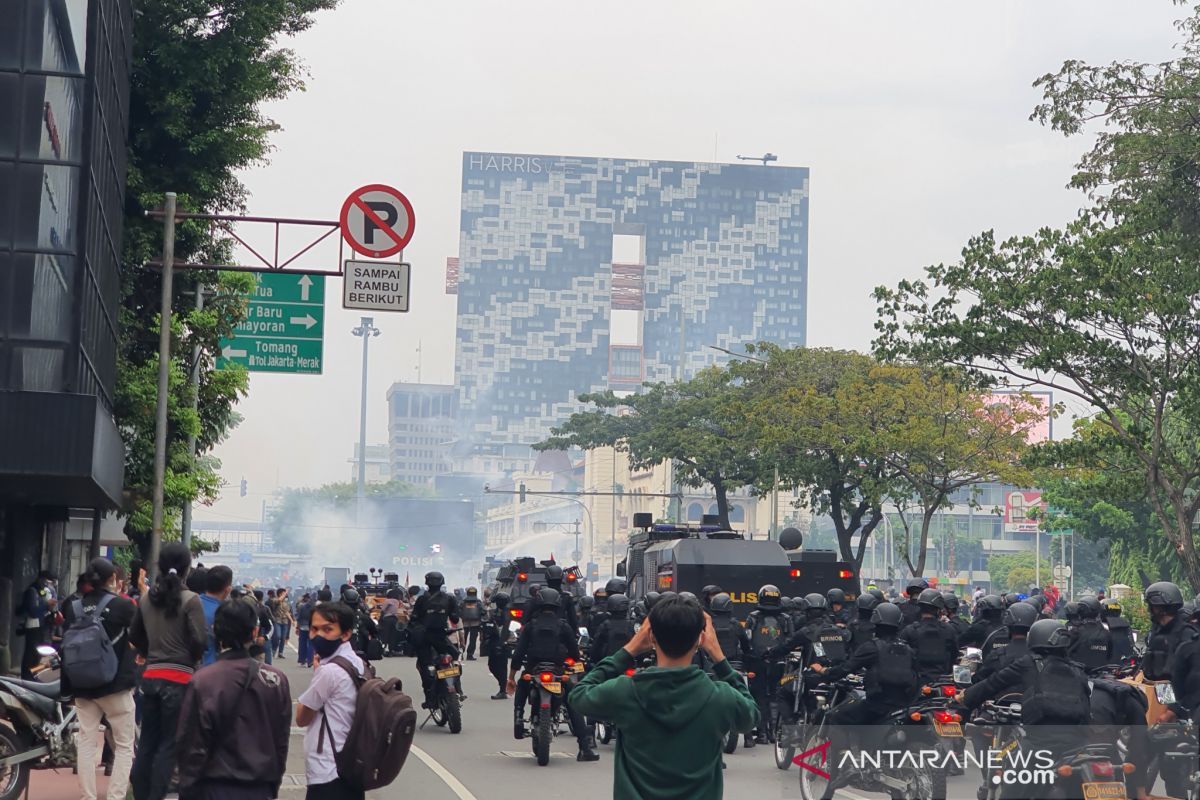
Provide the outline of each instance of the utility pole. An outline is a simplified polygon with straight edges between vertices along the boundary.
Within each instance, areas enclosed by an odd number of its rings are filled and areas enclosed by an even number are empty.
[[[152,505],[152,529],[149,558],[146,566],[148,578],[154,579],[157,575],[157,563],[162,541],[164,518],[164,495],[171,330],[172,287],[175,240],[175,219],[177,196],[175,192],[166,192],[164,207],[164,238],[162,260],[159,357],[156,417],[153,496]]]
[[[380,335],[381,331],[373,326],[373,317],[362,317],[359,326],[351,330],[353,334],[363,339],[361,379],[360,418],[357,487],[357,495],[361,504],[361,500],[365,497],[366,443],[366,423],[367,405],[369,340]]]
[[[200,368],[201,347],[199,343],[194,346],[190,381],[192,392],[192,411],[197,413],[199,404]],[[181,518],[181,538],[184,545],[190,548],[191,543],[192,503],[187,501],[183,506]],[[202,311],[204,307],[204,294],[202,285],[197,281],[196,287],[195,306],[196,311]],[[188,440],[188,452],[190,457],[195,457],[197,442],[196,434],[190,434]]]

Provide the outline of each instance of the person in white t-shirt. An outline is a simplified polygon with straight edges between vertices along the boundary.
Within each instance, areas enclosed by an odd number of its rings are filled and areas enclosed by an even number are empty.
[[[299,697],[296,718],[297,725],[307,728],[304,743],[308,789],[305,800],[364,800],[364,792],[349,785],[338,776],[335,757],[350,732],[356,705],[357,688],[346,668],[347,663],[359,677],[364,674],[364,664],[348,642],[354,629],[355,613],[350,607],[340,602],[320,603],[313,609],[309,632],[309,642],[317,666],[310,685]]]

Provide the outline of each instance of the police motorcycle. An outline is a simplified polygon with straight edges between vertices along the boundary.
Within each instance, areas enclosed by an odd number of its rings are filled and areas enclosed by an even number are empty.
[[[549,763],[551,742],[559,734],[564,722],[572,734],[569,716],[566,711],[565,698],[571,687],[570,680],[578,663],[575,659],[567,657],[563,666],[550,662],[536,664],[534,669],[523,673],[520,679],[530,683],[528,706],[530,710],[528,728],[531,732],[532,747],[538,766],[545,766]]]
[[[440,654],[435,658],[433,663],[424,667],[434,680],[434,697],[435,707],[429,711],[429,717],[421,724],[422,729],[427,721],[432,720],[437,727],[448,727],[450,733],[457,734],[462,730],[461,706],[465,698],[462,691],[461,680],[462,671],[461,662],[448,654]]]
[[[26,790],[32,769],[53,769],[75,767],[77,759],[76,742],[78,721],[72,697],[61,695],[61,684],[56,673],[60,665],[58,653],[49,645],[40,645],[37,650],[43,658],[42,668],[37,671],[37,680],[27,681],[0,675],[0,800],[17,800]],[[113,745],[111,734],[106,730],[105,737],[109,747]]]
[[[797,748],[804,743],[811,714],[810,692],[819,692],[820,688],[813,689],[806,693],[803,653],[792,651],[787,657],[777,699],[774,706],[775,716],[772,722],[772,738],[774,742],[774,754],[776,767],[786,771],[792,764]],[[824,650],[818,642],[813,651],[820,657]]]

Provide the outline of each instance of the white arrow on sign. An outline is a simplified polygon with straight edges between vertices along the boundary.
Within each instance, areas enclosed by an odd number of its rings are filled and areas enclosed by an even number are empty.
[[[312,279],[307,275],[302,275],[298,282],[301,288],[301,301],[309,301],[309,293],[313,283]]]
[[[222,350],[222,356],[227,359],[238,357],[246,358],[248,354],[246,350],[238,350],[227,347]]]
[[[304,325],[306,329],[310,329],[318,322],[309,314],[307,314],[303,317],[290,317],[290,323],[294,325]]]

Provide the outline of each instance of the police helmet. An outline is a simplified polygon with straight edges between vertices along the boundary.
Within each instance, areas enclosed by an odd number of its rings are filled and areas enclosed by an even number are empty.
[[[647,613],[652,609],[654,605],[662,596],[656,591],[650,591],[645,594],[643,600],[641,601]]]
[[[829,606],[826,597],[821,594],[813,592],[803,597],[807,604],[807,610],[819,610],[824,611]]]
[[[986,615],[994,615],[998,616],[1005,608],[1004,602],[998,595],[985,595],[979,602],[979,607],[982,613]]]
[[[1032,605],[1040,611],[1044,610],[1048,602],[1046,596],[1042,594],[1033,594],[1025,601]]]
[[[781,600],[780,605],[783,610],[790,613],[794,611],[796,607],[794,599],[789,597],[783,597]]]
[[[840,604],[844,605],[846,601],[846,596],[844,590],[835,587],[828,590],[826,594],[826,598],[830,605],[836,604]]]
[[[1080,618],[1080,606],[1078,602],[1074,601],[1066,602],[1064,609],[1064,615],[1065,619],[1071,622],[1077,622]]]
[[[1099,618],[1101,611],[1101,604],[1098,598],[1092,596],[1088,596],[1077,601],[1080,618],[1085,620]]]
[[[1180,616],[1189,621],[1196,617],[1197,609],[1196,604],[1192,601],[1185,602],[1180,610]]]
[[[1000,596],[1006,606],[1011,606],[1017,602],[1021,602],[1022,598],[1014,592],[1007,592]]]
[[[1041,654],[1052,653],[1065,653],[1071,641],[1071,634],[1065,625],[1059,620],[1047,619],[1039,619],[1030,627],[1028,637],[1028,647],[1032,652]]]
[[[631,617],[636,620],[644,620],[648,612],[647,611],[645,600],[640,600],[632,606]]]
[[[594,590],[592,595],[597,602],[603,603],[607,598],[609,594],[603,587]]]
[[[1117,600],[1109,600],[1103,605],[1102,612],[1102,616],[1106,618],[1117,617],[1121,616],[1122,608],[1120,604]]]
[[[722,593],[721,587],[714,584],[704,585],[701,591],[701,595],[710,599],[716,595]]]
[[[694,593],[687,591],[683,591],[678,594],[678,597],[683,600],[699,604],[699,599]]]
[[[618,617],[622,617],[626,616],[629,610],[630,604],[629,598],[623,594],[617,593],[609,596],[606,601],[606,608],[609,614]]]
[[[1161,581],[1152,584],[1146,589],[1144,597],[1147,606],[1158,606],[1166,608],[1169,613],[1177,612],[1182,608],[1184,601],[1180,587],[1172,582]]]
[[[445,582],[444,576],[439,572],[433,571],[435,572],[430,572],[425,575],[425,583],[431,591],[436,590],[444,586]]]
[[[945,606],[941,593],[935,589],[930,589],[922,590],[917,598],[917,602],[923,611],[930,611],[935,613]]]
[[[877,605],[873,611],[871,621],[878,628],[882,627],[892,629],[893,632],[901,627],[903,623],[903,614],[901,610],[896,604],[885,602]]]
[[[617,594],[626,594],[627,586],[627,582],[625,578],[617,577],[609,579],[605,586],[605,590],[608,595]]]
[[[490,599],[498,608],[503,609],[507,607],[510,602],[510,596],[508,593],[500,591],[492,594]]]
[[[960,607],[960,598],[952,591],[947,590],[942,592],[942,597],[944,606],[949,612],[954,613],[958,611]]]
[[[731,596],[723,591],[710,598],[710,611],[714,613],[723,614],[732,613],[733,609],[733,604]]]
[[[561,605],[561,596],[558,590],[547,586],[542,588],[537,597],[536,604],[539,609],[553,608],[556,609]]]
[[[578,607],[583,610],[589,610],[594,607],[595,601],[593,597],[589,595],[584,595],[578,598]]]
[[[809,607],[807,600],[803,597],[792,598],[793,609],[793,613],[805,612]]]
[[[1017,602],[1004,611],[1003,624],[1013,631],[1022,632],[1027,631],[1038,619],[1039,615],[1036,607],[1024,602]]]
[[[474,599],[478,596],[478,591],[476,587],[470,587],[466,589],[466,594],[469,598]]]
[[[921,592],[929,588],[928,580],[920,577],[914,577],[909,580],[906,588],[906,592],[910,597],[917,595]]]
[[[876,598],[877,602],[886,602],[886,597],[882,590],[878,588],[873,586],[868,589],[867,593]]]
[[[553,588],[558,588],[561,584],[563,580],[564,574],[562,567],[556,564],[552,564],[546,567],[545,576],[546,583]]]
[[[777,586],[770,584],[762,586],[758,591],[757,596],[757,601],[758,607],[766,609],[776,609],[781,608],[782,600],[782,596]]]
[[[880,602],[874,595],[867,593],[859,596],[856,602],[860,615],[866,613],[872,612]]]
[[[343,591],[341,595],[342,602],[354,609],[360,603],[360,596],[357,590],[349,588]]]
[[[388,589],[385,596],[389,599],[399,600],[403,599],[403,589],[397,588]]]

